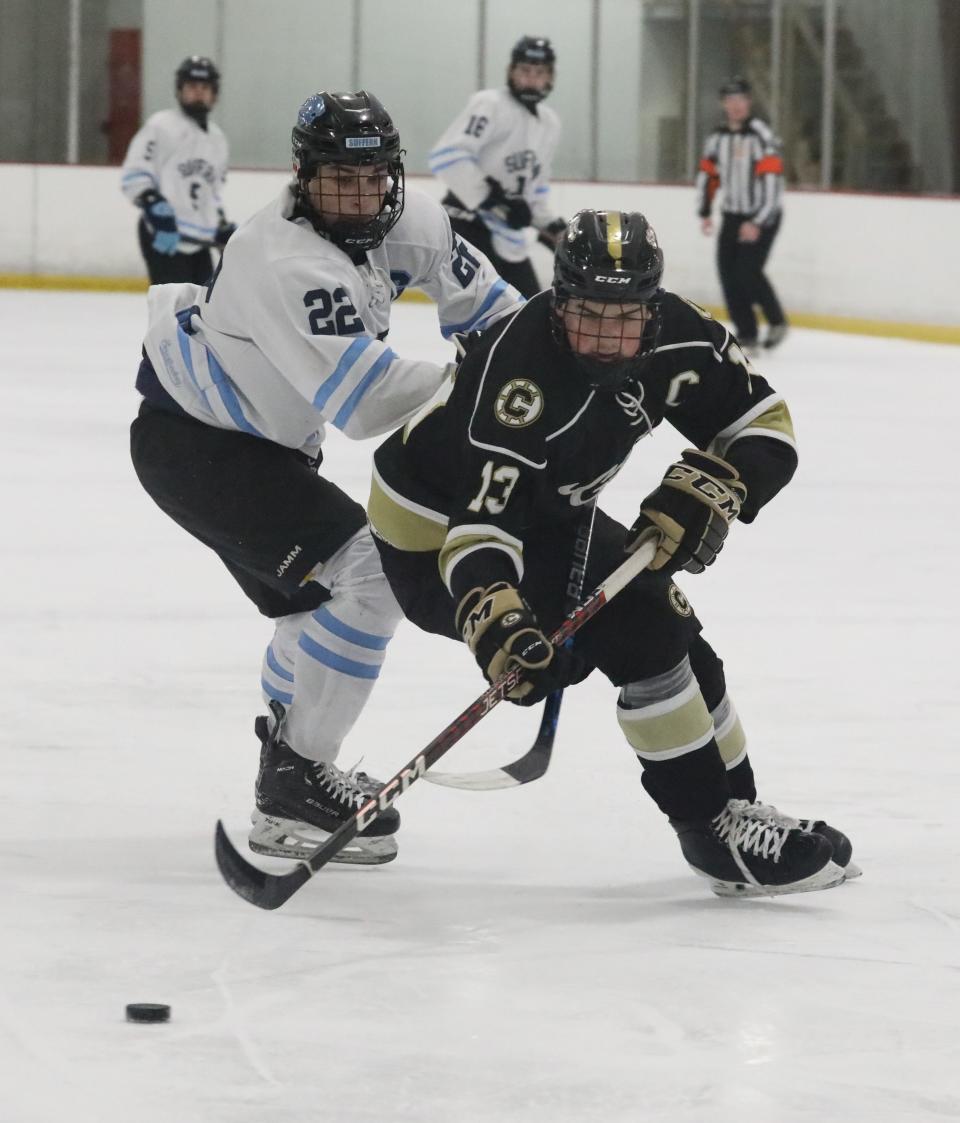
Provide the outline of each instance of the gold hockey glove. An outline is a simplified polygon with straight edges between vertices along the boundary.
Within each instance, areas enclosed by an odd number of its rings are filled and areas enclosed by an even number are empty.
[[[521,705],[532,705],[572,680],[581,663],[566,649],[556,649],[541,630],[534,615],[515,588],[500,581],[484,589],[474,588],[462,598],[456,612],[456,626],[490,684],[515,666],[523,671],[523,681],[505,695],[509,700]]]
[[[660,486],[643,501],[640,514],[628,533],[626,550],[631,553],[652,537],[659,537],[657,553],[649,568],[669,575],[682,568],[692,573],[700,573],[714,561],[724,542],[730,525],[738,516],[746,496],[746,487],[735,468],[720,458],[698,450],[686,449],[680,460],[669,467]]]

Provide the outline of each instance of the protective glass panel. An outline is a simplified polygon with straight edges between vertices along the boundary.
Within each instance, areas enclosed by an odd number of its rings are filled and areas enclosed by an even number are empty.
[[[427,154],[450,121],[476,89],[479,20],[477,0],[419,0],[414,11],[406,4],[373,3],[361,4],[358,52],[358,88],[366,88],[378,96],[396,121],[406,153],[405,166],[408,173],[428,174]]]
[[[960,20],[956,4],[944,5],[935,0],[913,0],[908,4],[884,4],[882,20],[877,18],[877,4],[868,0],[841,0],[838,4],[834,186],[895,191],[950,191],[958,146],[956,89]]]
[[[230,142],[231,164],[236,167],[289,168],[291,161],[290,135],[300,104],[315,91],[351,88],[352,32],[350,18],[318,21],[316,4],[306,0],[284,0],[283,4],[264,0],[231,0],[224,8],[218,63],[223,75],[221,97],[215,113]]]
[[[484,84],[488,86],[504,85],[512,46],[522,35],[545,36],[551,40],[557,55],[555,86],[548,103],[560,116],[563,129],[553,172],[555,178],[586,179],[593,176],[594,155],[591,90],[593,83],[593,4],[577,0],[490,0],[486,7]]]
[[[689,178],[686,115],[689,30],[688,5],[685,0],[652,0],[644,4],[640,46],[640,98],[637,124],[639,136],[637,163],[638,179],[659,182],[680,182]]]
[[[698,89],[695,123],[697,150],[711,130],[722,120],[718,92],[724,82],[735,76],[745,78],[752,87],[753,109],[756,114],[778,128],[771,115],[776,105],[774,64],[771,38],[773,25],[770,0],[703,0],[700,6],[699,48],[697,61]]]

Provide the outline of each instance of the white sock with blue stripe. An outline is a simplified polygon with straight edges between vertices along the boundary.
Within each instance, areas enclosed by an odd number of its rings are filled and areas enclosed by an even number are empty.
[[[295,751],[313,760],[335,761],[341,744],[359,716],[370,695],[385,658],[386,649],[402,615],[380,567],[379,557],[368,531],[364,530],[314,574],[316,580],[331,590],[331,598],[314,612],[292,615],[278,620],[274,637],[265,654],[262,677],[264,696],[282,701],[288,712],[283,736]]]

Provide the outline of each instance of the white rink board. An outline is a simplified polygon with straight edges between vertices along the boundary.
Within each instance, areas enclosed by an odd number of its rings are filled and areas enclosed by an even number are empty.
[[[0,362],[6,394],[0,424],[5,580],[0,586],[3,815],[0,819],[0,1119],[5,1123],[481,1123],[938,1123],[960,1117],[960,921],[956,657],[957,624],[954,420],[960,408],[959,348],[797,330],[765,367],[797,419],[802,465],[795,481],[752,526],[736,528],[712,572],[682,581],[721,656],[750,740],[762,796],[794,814],[824,816],[851,834],[864,877],[830,892],[766,901],[719,901],[684,866],[673,833],[648,798],[614,719],[615,691],[597,675],[567,693],[553,766],[543,781],[509,793],[454,792],[419,783],[401,798],[400,858],[380,870],[325,869],[278,913],[258,912],[228,892],[214,867],[211,831],[218,815],[241,843],[256,770],[260,654],[270,632],[213,557],[159,513],[138,486],[126,454],[144,310],[141,295],[14,292],[0,290]],[[479,674],[462,648],[403,625],[344,759],[384,777],[399,769],[483,688]],[[444,768],[480,769],[517,756],[533,736],[537,716],[504,705],[443,760]],[[627,519],[682,443],[659,430],[604,495],[603,507]],[[398,305],[389,342],[401,354],[448,359],[428,305]],[[372,444],[328,443],[325,471],[363,500]],[[133,1000],[172,1004],[168,1026],[126,1025],[122,1007]]]
[[[909,323],[956,326],[959,322],[957,264],[960,259],[960,199],[793,192],[787,195],[785,220],[771,257],[770,270],[786,307],[793,312]],[[145,274],[134,235],[138,211],[120,194],[118,168],[1,165],[0,197],[6,201],[0,216],[0,273],[59,274],[105,277],[136,277]],[[640,209],[650,217],[664,247],[667,261],[666,284],[705,304],[722,303],[713,257],[713,241],[700,235],[692,187],[564,182],[555,184],[553,206],[568,219],[580,207]],[[284,172],[233,171],[226,186],[225,199],[229,217],[240,222],[269,201],[288,179]],[[435,179],[410,176],[409,183],[438,197],[441,192]],[[536,246],[535,258],[546,283],[548,252]]]

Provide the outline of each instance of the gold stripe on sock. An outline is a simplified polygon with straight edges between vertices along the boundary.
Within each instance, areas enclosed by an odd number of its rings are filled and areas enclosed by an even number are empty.
[[[675,697],[677,705],[666,708],[663,702],[637,709],[618,708],[618,720],[629,744],[640,758],[648,760],[662,760],[674,758],[697,750],[713,738],[713,724],[700,690],[693,681],[690,688]]]

